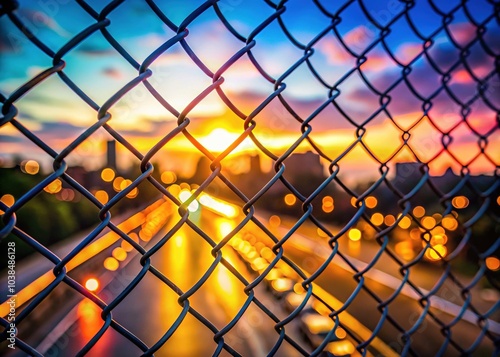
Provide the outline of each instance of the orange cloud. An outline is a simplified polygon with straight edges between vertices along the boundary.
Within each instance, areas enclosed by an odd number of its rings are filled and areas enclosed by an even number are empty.
[[[400,60],[400,61],[404,63],[408,63],[413,60],[416,56],[422,52],[423,52],[423,45],[419,43],[407,43],[400,45],[396,52],[396,58]]]
[[[353,50],[357,52],[361,52],[372,42],[375,37],[375,33],[364,25],[361,25],[346,33],[343,39],[347,46],[348,46]]]
[[[344,64],[348,61],[352,61],[353,58],[349,52],[343,48],[342,44],[332,37],[326,37],[318,43],[318,49],[326,56],[328,63],[339,65]],[[354,52],[361,52],[374,40],[374,33],[364,25],[361,25],[348,32],[342,37],[345,44]]]
[[[461,69],[453,73],[452,78],[452,83],[470,83],[475,81],[468,71],[464,69]]]
[[[388,57],[372,51],[368,55],[367,60],[361,67],[362,70],[369,71],[378,71],[382,70],[386,68],[391,64],[392,60]]]
[[[353,57],[346,51],[338,41],[331,38],[324,39],[318,43],[318,47],[319,51],[325,55],[327,60],[330,64],[339,65],[345,65],[347,61],[352,61]]]

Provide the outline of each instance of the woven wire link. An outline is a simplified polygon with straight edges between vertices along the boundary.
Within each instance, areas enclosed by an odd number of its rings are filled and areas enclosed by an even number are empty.
[[[333,259],[340,259],[352,269],[356,288],[340,310],[329,306],[335,325],[344,326],[339,316],[361,292],[376,303],[380,318],[370,337],[362,340],[346,327],[347,334],[357,342],[356,349],[364,356],[383,324],[390,324],[399,332],[400,354],[417,355],[411,343],[413,334],[428,320],[438,325],[442,335],[442,351],[448,348],[459,354],[471,354],[483,340],[491,340],[498,354],[500,346],[499,336],[489,330],[489,318],[498,312],[498,302],[490,311],[482,312],[472,302],[471,291],[484,276],[495,289],[499,289],[498,281],[486,267],[485,259],[500,249],[499,239],[486,251],[480,251],[472,244],[474,223],[485,216],[498,226],[500,218],[490,207],[494,205],[500,186],[498,161],[491,153],[491,138],[499,133],[500,109],[490,96],[498,83],[500,56],[484,39],[489,23],[499,22],[500,3],[488,0],[494,10],[480,22],[470,13],[471,2],[462,1],[446,13],[432,0],[428,1],[435,13],[442,18],[441,26],[424,36],[411,15],[417,1],[401,0],[402,9],[383,25],[376,19],[362,0],[347,0],[333,12],[319,0],[310,1],[304,6],[315,6],[330,24],[306,44],[295,37],[283,17],[287,10],[287,1],[263,1],[273,12],[246,36],[237,30],[225,16],[222,4],[215,0],[204,2],[177,26],[153,0],[145,0],[150,9],[174,35],[139,63],[108,30],[111,14],[128,3],[122,0],[112,1],[99,12],[82,0],[75,1],[94,21],[55,52],[31,31],[17,14],[18,4],[14,1],[1,1],[0,15],[6,17],[46,56],[52,60],[52,65],[11,93],[0,94],[1,108],[0,127],[9,124],[52,158],[54,171],[9,207],[0,202],[4,226],[0,231],[1,239],[13,234],[53,263],[54,280],[33,299],[15,319],[19,326],[59,284],[65,284],[101,308],[103,325],[78,354],[86,355],[108,329],[114,329],[149,356],[161,348],[189,314],[212,331],[217,348],[214,355],[225,351],[233,355],[241,355],[224,339],[252,303],[275,323],[277,340],[269,355],[274,355],[285,341],[303,355],[319,355],[326,344],[311,351],[287,332],[287,325],[297,319],[304,305],[282,320],[256,296],[255,290],[271,270],[279,264],[286,264],[297,274],[305,291],[305,298],[322,299],[313,288],[313,283],[330,265]],[[99,209],[100,223],[68,254],[62,259],[16,226],[16,212],[58,177]],[[16,102],[39,84],[51,77],[57,77],[97,114],[97,121],[60,152],[55,151],[20,120]],[[67,274],[65,265],[107,228],[135,247],[141,256],[141,270],[113,301],[106,303]],[[141,174],[126,188],[104,205],[86,188],[66,173],[68,156],[98,130],[104,130],[140,161]],[[138,74],[100,106],[65,73],[65,57],[94,34],[100,34]],[[170,328],[156,344],[149,346],[113,318],[113,311],[148,273],[178,294],[182,311]],[[154,186],[165,200],[176,205],[181,218],[167,234],[148,250],[133,241],[127,233],[111,222],[110,210],[142,182]],[[114,127],[110,111],[121,98],[138,86],[146,88],[162,107],[177,119],[177,126],[169,132],[162,133],[162,138],[144,155]],[[183,136],[210,161],[211,172],[187,201],[182,202],[152,176],[154,156],[176,136]],[[191,289],[185,292],[151,263],[151,257],[184,226],[188,226],[212,248],[213,264]],[[423,189],[430,189],[442,205],[442,217],[453,213],[452,199],[464,187],[470,188],[481,207],[472,218],[460,224],[461,240],[455,250],[445,257],[429,243],[430,229],[422,224],[412,211]],[[177,44],[183,51],[212,83],[184,108],[175,108],[154,84],[152,66],[156,60]],[[202,287],[219,264],[223,265],[243,284],[247,299],[231,322],[220,330],[190,304],[190,297]],[[218,243],[192,221],[187,207],[218,179],[239,198],[244,217],[234,230]],[[242,120],[240,137],[223,152],[216,156],[190,132],[190,112],[211,94],[216,94],[229,110]],[[223,160],[247,137],[273,162],[274,176],[250,198],[223,172]],[[214,73],[190,46],[190,27],[201,15],[212,10],[227,30],[242,46]],[[222,254],[223,248],[252,222],[273,242],[274,257],[265,270],[252,281],[248,281]],[[225,72],[243,58],[247,58],[263,78],[272,85],[273,90],[263,101],[249,112],[245,112],[233,103],[222,87]],[[277,236],[256,216],[256,208],[270,189],[281,184],[302,203],[302,215],[283,237]],[[460,319],[444,322],[431,308],[431,299],[446,282],[459,290],[463,300],[459,316],[471,311],[481,332],[476,341],[467,351],[453,336],[453,328]],[[279,156],[264,145],[256,132],[262,117],[258,115],[276,99],[300,128],[297,140]],[[288,257],[285,244],[306,222],[313,224],[327,236],[331,252],[322,264],[312,272],[306,272]],[[260,33],[276,24],[290,44],[303,54],[292,66],[276,77],[266,71],[253,52]],[[306,196],[286,176],[286,160],[305,142],[328,164],[329,176]],[[315,117],[327,107],[335,107],[341,118],[352,125],[355,140],[338,155],[332,156],[313,139]],[[287,79],[299,68],[306,68],[327,94],[327,100],[307,117],[300,116],[286,97]],[[313,202],[333,183],[352,198],[356,209],[351,219],[335,234],[324,219],[319,218]],[[374,230],[379,251],[365,267],[360,269],[339,247],[339,238],[362,221]],[[324,77],[314,63],[318,43],[332,35],[356,63],[333,83]],[[358,146],[377,164],[380,176],[364,191],[355,190],[339,176],[347,156]],[[343,109],[342,85],[354,76],[358,76],[370,92],[378,98],[379,106],[369,117],[354,118]],[[411,261],[404,261],[388,246],[391,235],[405,215],[418,224],[425,248]],[[379,114],[390,119],[402,138],[400,147],[382,161],[366,140],[371,124]],[[341,30],[344,15],[354,4],[359,8],[376,33],[359,53],[352,49]],[[390,297],[384,297],[366,283],[366,276],[382,256],[388,256],[399,268],[401,284]],[[362,69],[376,46],[381,47],[399,69],[400,74],[384,91],[375,86]],[[401,213],[389,227],[383,228],[373,223],[365,199],[383,185],[395,196],[393,209]],[[408,192],[404,192],[388,178],[389,167],[401,152],[408,150],[419,164],[418,183]],[[395,87],[404,83],[421,106],[418,120],[408,129],[400,126],[391,111]],[[404,21],[422,45],[411,61],[404,63],[393,53],[387,39],[398,21]],[[442,274],[432,291],[424,291],[412,279],[412,267],[422,261],[427,250],[433,250],[441,259]],[[411,328],[404,327],[389,309],[403,287],[410,287],[418,297],[422,312]],[[462,168],[459,181],[449,192],[443,192],[429,172],[429,166],[446,154]],[[412,142],[412,130],[426,120],[441,135],[440,149],[430,158],[423,160]],[[430,95],[422,95],[412,82],[411,76],[415,63],[424,58],[441,80]],[[477,141],[478,153],[466,163],[450,149],[455,129],[464,124]],[[458,108],[461,121],[444,131],[431,110],[439,95],[445,93]],[[453,259],[465,249],[473,252],[479,261],[479,269],[469,285],[464,285],[452,268]],[[446,71],[441,68],[430,53],[438,35],[444,32],[459,54]],[[449,86],[453,71],[462,66],[477,85],[477,92],[465,102]],[[469,121],[471,110],[480,101],[496,114],[497,124],[485,133],[479,132]],[[476,31],[476,36],[464,46],[455,40],[451,24],[457,12],[463,12]],[[478,160],[487,160],[495,169],[492,184],[486,188],[475,185],[469,168]],[[494,61],[485,76],[477,77],[467,60],[476,44]],[[16,345],[29,355],[41,355],[34,347],[17,338]],[[7,338],[8,321],[1,318],[3,341]]]

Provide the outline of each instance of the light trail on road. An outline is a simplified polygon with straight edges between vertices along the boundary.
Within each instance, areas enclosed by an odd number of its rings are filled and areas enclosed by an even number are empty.
[[[113,244],[120,239],[119,235],[111,231],[98,238],[83,249],[72,259],[65,266],[67,272],[69,272],[92,258]],[[49,285],[54,279],[53,271],[49,270],[34,280],[23,289],[17,292],[16,301],[16,307],[20,307],[39,293]],[[123,232],[128,233],[138,227],[145,222],[148,214],[158,210],[165,210],[164,206],[165,202],[162,198],[144,209],[128,218],[116,226]],[[5,317],[9,311],[9,306],[5,300],[0,306],[0,316]]]
[[[189,306],[213,324],[211,329],[190,311],[183,316],[184,306],[179,294],[155,276],[148,273],[126,298],[112,310],[113,318],[141,339],[148,346],[154,346],[176,322],[181,323],[156,352],[156,356],[185,355],[209,355],[218,346],[214,340],[214,333],[228,326],[243,306],[248,296],[244,291],[245,285],[222,264],[217,264],[210,276],[188,297]],[[224,200],[204,194],[197,199],[198,208],[190,211],[189,220],[214,240],[210,244],[185,223],[150,257],[152,265],[180,289],[184,292],[189,291],[197,284],[215,260],[211,244],[221,242],[237,225],[244,217],[240,207]],[[63,356],[73,356],[87,343],[102,326],[101,309],[86,299],[80,298],[78,303],[57,325],[38,347],[45,352],[56,352]],[[249,308],[239,319],[238,323],[224,334],[225,342],[237,351],[244,351],[254,355],[262,355],[271,350],[278,337],[273,327],[276,322],[271,320],[251,303]],[[356,283],[352,278],[353,271],[346,265],[333,259],[328,270],[313,283],[314,294],[335,310],[340,310]],[[364,341],[370,340],[370,350],[385,356],[398,356],[383,333],[372,337],[374,324],[380,315],[375,310],[369,317],[366,312],[360,314],[360,305],[368,301],[357,300],[338,315],[343,326]],[[162,240],[181,218],[175,212],[175,205],[160,200],[121,223],[118,227],[127,233],[147,223],[148,218],[159,214],[170,215],[169,223],[158,228],[146,242],[148,249]],[[316,268],[300,263],[312,258],[321,264],[331,253],[325,243],[296,233],[285,244],[285,254],[307,275],[313,274]],[[139,253],[133,249],[129,258],[114,271],[105,272],[106,279],[99,277],[100,286],[95,293],[109,303],[121,292],[130,281],[121,279],[122,274],[130,280],[134,278],[141,267]],[[257,227],[250,223],[228,241],[228,246],[222,249],[224,259],[249,281],[255,279],[254,273],[243,264],[243,259],[233,250],[235,240],[243,241],[243,236],[248,233],[269,240]],[[92,353],[113,356],[131,353],[132,344],[118,342],[123,340],[115,330],[109,328],[92,349]],[[111,232],[93,242],[67,265],[68,271],[81,265],[119,240],[119,236]],[[365,275],[370,281],[391,292],[398,288],[402,280],[376,269],[372,269]],[[418,311],[419,306],[410,305],[419,299],[409,288],[403,288],[399,305],[391,306],[394,311]],[[48,271],[19,293],[27,291],[23,297],[26,301],[37,293],[33,284],[40,281],[48,285],[54,279],[52,271]],[[278,351],[280,356],[299,356],[298,352],[284,342]],[[68,330],[77,332],[70,345],[61,347]],[[284,306],[270,295],[265,306],[275,305],[278,311]],[[276,234],[286,234],[289,230],[279,225],[272,228]],[[364,262],[353,257],[347,257],[359,268],[366,266]],[[293,323],[301,323],[299,318],[287,327],[287,334],[294,332]],[[252,290],[262,293],[264,284],[260,284]],[[258,216],[259,221],[267,223],[268,219]],[[289,314],[284,312],[280,320]],[[185,200],[190,199],[185,192]]]

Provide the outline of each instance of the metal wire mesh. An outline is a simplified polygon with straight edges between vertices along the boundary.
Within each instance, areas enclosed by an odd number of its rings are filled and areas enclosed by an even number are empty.
[[[275,355],[285,342],[304,355],[318,355],[326,348],[332,333],[340,326],[355,343],[356,352],[367,356],[382,327],[391,325],[395,334],[387,343],[400,355],[418,355],[418,349],[413,343],[413,335],[427,323],[435,325],[440,341],[436,354],[472,354],[482,344],[498,355],[500,348],[497,325],[499,306],[498,300],[486,311],[477,307],[475,295],[484,281],[498,291],[498,275],[487,266],[486,258],[498,256],[500,245],[498,234],[499,159],[496,146],[500,120],[498,103],[499,47],[490,41],[491,25],[499,22],[500,3],[490,0],[481,5],[490,10],[480,21],[471,12],[472,2],[461,1],[444,12],[438,1],[428,1],[434,16],[441,17],[441,25],[424,34],[419,23],[414,20],[413,10],[419,1],[394,1],[395,11],[390,18],[381,20],[363,0],[350,0],[334,6],[318,0],[304,2],[264,1],[272,13],[245,35],[227,16],[227,8],[237,8],[241,2],[205,1],[181,21],[174,21],[153,0],[145,0],[150,9],[174,34],[140,63],[133,57],[108,29],[113,13],[129,5],[124,1],[112,1],[99,12],[84,1],[76,0],[77,4],[93,19],[92,23],[56,50],[45,44],[17,15],[19,5],[14,1],[1,1],[0,14],[18,28],[53,63],[13,92],[0,94],[2,106],[1,127],[11,126],[52,158],[53,172],[9,206],[0,202],[3,224],[0,234],[2,241],[12,234],[53,263],[52,281],[30,301],[15,318],[18,329],[23,329],[23,321],[62,283],[101,308],[102,326],[78,354],[88,354],[108,329],[113,329],[149,356],[160,350],[189,314],[212,331],[216,346],[214,354],[246,355],[245,351],[236,351],[225,337],[245,314],[249,306],[255,306],[268,316],[274,325],[277,343],[266,354]],[[70,253],[61,258],[17,227],[16,213],[58,178],[99,209],[99,222]],[[53,149],[20,119],[16,102],[39,84],[55,76],[97,114],[97,121],[59,152]],[[68,275],[67,264],[106,229],[110,229],[140,253],[141,270],[108,304]],[[105,204],[67,172],[67,157],[99,130],[104,130],[140,162],[141,174]],[[101,35],[138,74],[102,104],[98,104],[65,73],[66,58],[90,37]],[[177,294],[182,311],[171,326],[154,345],[147,345],[113,318],[113,310],[120,305],[146,275],[152,276]],[[177,206],[180,219],[159,241],[147,249],[134,241],[126,230],[111,221],[110,210],[140,184],[154,187],[164,200]],[[109,112],[127,93],[140,86],[144,87],[166,111],[176,118],[176,127],[161,134],[161,139],[144,155],[112,124],[116,119]],[[151,263],[151,257],[186,224],[196,233],[196,239],[210,244],[213,261],[206,273],[189,290],[184,291]],[[153,175],[152,159],[177,136],[184,136],[209,162],[210,171],[184,203]],[[183,108],[175,108],[154,83],[153,63],[177,44],[211,83]],[[190,305],[190,300],[212,275],[218,265],[224,265],[240,282],[247,299],[227,325],[220,329]],[[213,153],[190,132],[193,123],[189,115],[208,95],[217,95],[228,110],[241,120],[239,137],[221,153]],[[243,215],[241,221],[219,242],[202,230],[193,220],[189,205],[200,198],[215,181],[233,193]],[[226,30],[242,46],[219,69],[212,71],[190,46],[190,26],[207,12],[214,12]],[[224,171],[225,159],[247,138],[273,163],[273,174],[251,196]],[[288,266],[303,288],[303,302],[286,317],[279,316],[254,293],[274,267]],[[238,107],[223,89],[224,75],[244,57],[274,89],[249,110]],[[222,251],[244,237],[250,225],[258,227],[258,240],[271,242],[272,256],[250,281],[228,261]],[[278,75],[270,75],[254,51],[259,45],[259,35],[273,25],[301,55],[290,67]],[[319,345],[309,346],[289,333],[293,322],[298,320],[309,299],[321,300],[335,326]],[[266,147],[258,130],[266,118],[261,114],[276,100],[297,129],[295,142],[278,155]],[[267,221],[257,214],[258,207],[267,205],[267,195],[278,185],[302,204],[299,218],[282,234],[267,225]],[[309,270],[287,255],[287,245],[308,223],[317,228],[330,247],[319,263]],[[298,70],[307,70],[326,94],[326,99],[307,115],[300,114],[286,95],[288,79]],[[332,121],[348,122],[355,139],[333,155],[314,139],[316,117],[327,108],[336,108]],[[331,306],[319,292],[317,282],[335,259],[350,268],[354,289],[339,307]],[[295,152],[306,143],[328,166],[328,176],[316,184],[299,182],[289,175],[287,164]],[[315,7],[330,24],[307,43],[300,41],[284,19],[289,6]],[[377,323],[372,327],[370,336],[362,338],[342,322],[342,313],[359,297],[373,303]],[[372,231],[378,249],[369,262],[362,266],[347,255],[340,243],[352,229]],[[348,218],[339,230],[332,230],[329,216],[317,208],[324,194],[332,185],[353,203]],[[348,169],[342,170],[351,153],[360,148],[376,164],[379,175],[369,186],[354,188]],[[314,61],[321,41],[336,41],[350,68],[332,80],[330,74],[321,73]],[[370,127],[380,115],[389,119],[400,141],[389,156],[382,158],[369,141]],[[368,115],[355,115],[345,109],[344,85],[354,78],[363,82],[366,96],[374,96],[376,108]],[[384,294],[369,284],[367,279],[382,257],[391,261],[401,278],[390,294]],[[413,258],[404,260],[394,245],[394,234],[405,219],[410,219],[418,233],[416,239],[423,246]],[[398,71],[383,89],[371,80],[364,69],[375,59],[374,53],[380,49]],[[390,36],[402,23],[411,30],[418,44],[409,60],[402,60],[390,47]],[[412,273],[426,257],[434,258],[441,271],[432,290],[422,290]],[[456,218],[458,226],[455,246],[448,254],[437,248],[432,239],[435,227],[446,227],[446,219]],[[447,156],[461,171],[445,191],[428,167]],[[395,218],[384,225],[374,221],[368,198],[383,189],[392,193],[385,209]],[[371,29],[354,43],[342,28],[343,20],[355,5],[363,16],[358,23]],[[441,296],[443,288],[456,291],[458,310],[451,320],[442,317],[435,309],[434,298]],[[391,308],[404,289],[410,290],[418,304],[420,313],[410,321]],[[432,224],[425,223],[414,209],[421,204],[423,192],[432,195],[442,208]],[[429,93],[423,94],[415,83],[416,64],[424,60],[436,78]],[[410,126],[399,124],[394,106],[411,97],[419,113]],[[444,33],[455,50],[444,69],[433,55],[437,36]],[[465,315],[479,330],[473,344],[465,347],[454,332]],[[477,209],[467,219],[452,215],[456,207],[452,201],[465,189]],[[453,150],[453,140],[460,130],[466,130],[475,154],[464,159]],[[476,267],[472,278],[464,282],[453,261],[465,252],[474,259]],[[496,118],[487,130],[478,129],[472,115],[479,102]],[[459,72],[474,84],[475,92],[465,100],[452,85]],[[448,126],[442,125],[444,116],[432,110],[445,94],[447,103],[458,119]],[[466,42],[457,40],[458,29],[452,23],[459,12],[474,30]],[[479,47],[490,61],[480,74],[472,67],[470,59]],[[485,184],[479,184],[472,171],[479,162],[486,162],[492,169]],[[414,165],[399,166],[401,172],[392,179],[394,165],[403,151],[409,153]],[[477,242],[485,239],[476,229],[485,219],[493,229],[486,248]],[[42,355],[35,348],[17,337],[16,346],[29,355]],[[426,155],[425,136],[432,131],[438,133],[438,142],[431,141],[432,153]],[[9,322],[2,317],[2,340],[6,340]],[[405,97],[397,95],[403,84],[407,90]],[[425,121],[428,132],[416,132]]]

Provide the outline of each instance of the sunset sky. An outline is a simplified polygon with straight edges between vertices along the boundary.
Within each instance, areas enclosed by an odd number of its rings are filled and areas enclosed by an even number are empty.
[[[360,68],[361,73],[379,92],[387,91],[391,99],[387,109],[393,121],[383,112],[364,125],[366,132],[363,141],[380,161],[388,160],[401,146],[403,130],[410,129],[411,137],[409,143],[421,161],[427,162],[442,149],[442,134],[433,124],[453,138],[448,151],[465,165],[480,152],[478,141],[481,134],[487,137],[486,155],[499,166],[500,162],[497,113],[500,102],[500,79],[495,70],[493,53],[500,53],[498,20],[493,19],[486,24],[482,40],[473,43],[463,65],[454,66],[460,55],[459,46],[466,46],[474,40],[477,30],[461,8],[446,29],[435,34],[426,55],[411,63],[411,72],[403,83],[391,88],[392,84],[402,76],[403,66],[411,62],[424,49],[424,41],[414,33],[405,17],[392,24],[390,33],[366,53],[367,60]],[[97,119],[97,113],[73,92],[55,73],[15,103],[19,111],[18,120],[59,152]],[[336,86],[340,93],[335,102],[344,114],[330,103],[311,122],[310,136],[333,160],[356,140],[356,124],[360,125],[380,108],[380,96],[369,89],[359,72],[355,72]],[[111,45],[98,30],[65,56],[64,73],[99,106],[139,73]],[[112,120],[108,123],[144,154],[162,137],[175,128],[177,118],[169,112],[140,84],[111,108]],[[151,53],[175,35],[156,15],[144,1],[126,1],[108,16],[111,22],[107,30],[138,63],[142,63]],[[153,73],[148,82],[180,113],[200,93],[212,84],[212,79],[203,72],[177,42],[149,66]],[[7,97],[24,83],[52,65],[52,60],[24,37],[4,15],[0,20],[0,93]],[[78,5],[72,2],[52,8],[43,7],[43,2],[21,1],[17,15],[54,53],[95,20]],[[233,113],[214,91],[188,114],[191,122],[188,129],[208,150],[221,151],[243,132],[243,120]],[[246,44],[231,33],[218,18],[214,10],[210,8],[188,26],[189,35],[184,39],[192,50],[213,73]],[[245,54],[223,74],[222,90],[241,112],[248,115],[274,91],[274,85],[263,77]],[[305,51],[291,43],[276,20],[255,37],[256,45],[250,50],[264,70],[276,80],[301,58]],[[300,125],[276,98],[255,117],[257,138],[276,155],[280,155],[301,136]],[[317,80],[305,62],[282,81],[287,84],[282,96],[303,120],[328,100],[329,90]],[[356,65],[356,58],[348,52],[330,29],[314,46],[310,64],[326,83],[333,85]],[[280,19],[299,43],[307,44],[330,25],[332,20],[319,11],[312,1],[289,1]],[[381,30],[371,24],[356,1],[341,12],[341,20],[335,29],[353,53],[360,54],[380,37]],[[220,4],[221,12],[244,38],[275,11],[263,1],[222,0]],[[0,128],[0,155],[5,159],[21,152],[26,156],[43,160],[49,157],[24,139],[10,123]],[[102,164],[104,141],[110,137],[101,129],[69,157],[75,163],[94,168]],[[423,37],[433,34],[442,24],[443,18],[424,1],[419,1],[408,13]],[[369,14],[383,26],[405,8],[396,0],[363,1]],[[341,166],[373,174],[380,165],[359,145],[341,161]],[[177,26],[204,1],[176,1],[161,2],[160,9]],[[195,149],[181,134],[157,155],[165,166],[177,166],[179,161],[161,159],[170,152],[193,153]],[[476,23],[484,21],[493,11],[489,2],[473,1],[467,8]],[[472,74],[482,81],[486,77],[487,89],[483,97],[470,103],[466,124],[461,117],[461,107],[456,101],[466,103],[477,94],[478,85]],[[431,166],[436,175],[450,166],[457,172],[461,165],[447,153],[442,153]],[[476,173],[493,174],[495,165],[482,155],[469,166]],[[422,101],[412,94],[409,86],[432,103],[427,117],[422,118]],[[451,69],[445,88],[434,97],[434,93],[443,81],[443,76],[432,68],[430,59],[444,74]],[[245,140],[236,151],[257,153],[259,149],[249,140]],[[393,161],[416,160],[408,149],[403,149]],[[438,1],[441,11],[450,11],[459,1]],[[329,12],[336,12],[339,2],[321,1]],[[97,12],[101,11],[104,1],[87,1]],[[308,145],[302,145],[298,151],[309,150]],[[388,52],[401,62],[396,64]]]

